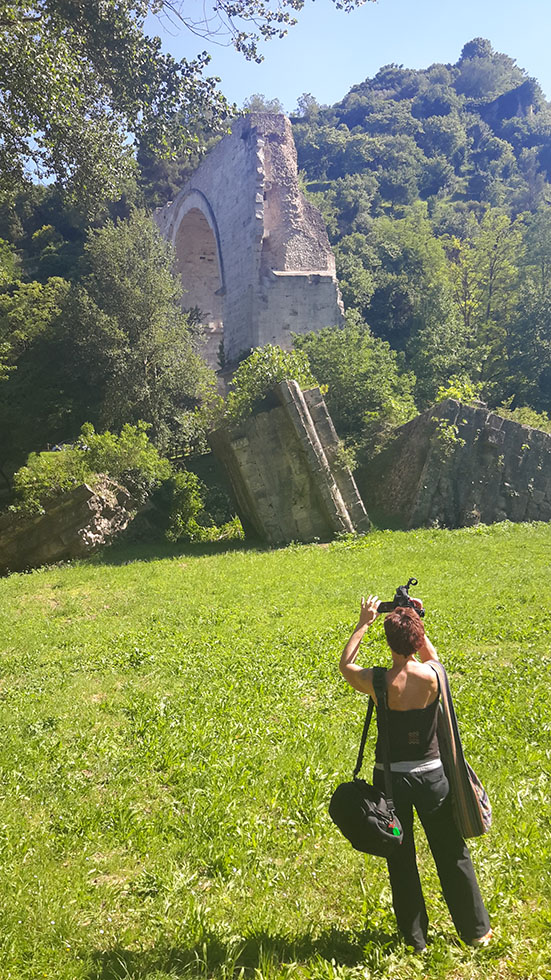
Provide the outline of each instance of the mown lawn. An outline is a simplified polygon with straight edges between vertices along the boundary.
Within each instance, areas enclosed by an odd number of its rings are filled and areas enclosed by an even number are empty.
[[[0,978],[68,980],[198,978],[265,980],[387,978],[551,978],[551,712],[549,690],[551,642],[551,526],[538,524],[446,531],[375,533],[362,540],[268,551],[244,549],[208,554],[167,551],[165,557],[111,550],[100,560],[0,580],[1,870]],[[474,952],[457,941],[423,842],[419,846],[434,941],[421,957],[408,953],[396,935],[384,861],[356,854],[337,833],[326,813],[332,787],[352,771],[365,708],[364,698],[345,686],[336,668],[340,650],[355,621],[359,596],[372,590],[385,598],[414,574],[427,607],[426,627],[450,673],[467,754],[485,783],[494,805],[494,830],[471,846],[497,937],[491,949]],[[387,662],[380,622],[364,641],[363,663]]]

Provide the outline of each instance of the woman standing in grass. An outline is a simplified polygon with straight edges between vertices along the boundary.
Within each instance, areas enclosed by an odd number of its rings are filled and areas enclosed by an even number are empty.
[[[472,945],[487,945],[492,936],[488,915],[482,899],[467,846],[456,827],[452,812],[449,786],[440,757],[437,736],[437,717],[439,697],[439,683],[436,671],[430,667],[430,661],[438,661],[436,650],[426,635],[421,618],[412,608],[397,608],[385,617],[384,628],[393,663],[386,676],[392,786],[396,812],[404,830],[403,843],[387,862],[397,923],[406,943],[418,951],[424,950],[427,941],[428,919],[417,866],[413,828],[413,806],[417,812],[426,834],[436,865],[444,896],[458,933],[465,942]],[[362,638],[377,616],[378,596],[369,596],[367,600],[362,599],[359,621],[341,655],[340,669],[346,681],[354,688],[370,695],[376,703],[372,668],[362,668],[355,663]],[[374,775],[374,784],[384,791],[384,782],[381,732],[379,727]]]

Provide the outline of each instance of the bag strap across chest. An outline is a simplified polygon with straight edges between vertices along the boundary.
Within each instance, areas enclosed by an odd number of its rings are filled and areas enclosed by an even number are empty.
[[[387,699],[387,672],[385,667],[373,667],[373,685],[377,701],[377,712],[379,720],[379,726],[382,738],[382,749],[385,785],[385,792],[390,808],[394,810],[394,804],[392,798],[392,783],[390,765],[390,750],[388,728]],[[358,777],[363,761],[365,746],[375,704],[373,698],[370,697],[365,720],[356,764],[353,775],[354,780]]]

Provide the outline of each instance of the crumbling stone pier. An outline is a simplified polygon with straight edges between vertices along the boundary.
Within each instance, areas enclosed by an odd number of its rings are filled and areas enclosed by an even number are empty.
[[[340,533],[369,531],[370,523],[350,470],[340,459],[340,443],[319,388],[303,392],[295,381],[283,381],[275,386],[259,411],[234,428],[222,428],[210,434],[209,440],[214,451],[224,466],[231,482],[239,515],[246,532],[270,543],[297,541],[326,540]]]
[[[335,263],[321,213],[303,197],[299,187],[296,152],[290,122],[284,115],[253,113],[234,121],[231,131],[210,152],[174,200],[154,215],[162,234],[173,243],[184,289],[184,308],[199,308],[207,339],[205,356],[211,367],[218,368],[221,342],[225,361],[233,364],[252,349],[270,343],[291,349],[291,333],[300,334],[342,322],[343,308],[336,280]]]

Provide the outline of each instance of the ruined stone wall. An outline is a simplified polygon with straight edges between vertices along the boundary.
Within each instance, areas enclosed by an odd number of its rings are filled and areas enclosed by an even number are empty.
[[[286,381],[276,385],[262,410],[233,429],[222,429],[211,434],[209,440],[214,451],[225,467],[232,485],[239,515],[246,531],[270,543],[297,541],[326,540],[338,533],[369,530],[369,521],[350,471],[339,461],[339,442],[319,389],[303,393],[294,381]]]
[[[46,505],[44,513],[26,517],[8,513],[0,516],[0,575],[87,555],[98,547],[111,542],[116,535],[123,531],[136,514],[137,506],[126,490],[105,477],[100,484],[93,489],[85,484],[76,487]]]
[[[551,435],[502,417],[482,406],[474,407],[449,399],[396,430],[393,440],[383,451],[355,474],[358,487],[371,518],[380,526],[406,529],[421,526],[438,525],[456,527],[500,521],[551,520]]]
[[[204,314],[209,341],[208,361],[217,368],[215,353],[222,337],[226,361],[233,362],[252,348],[273,342],[289,349],[291,332],[301,333],[342,322],[343,308],[335,277],[335,264],[321,215],[301,194],[298,181],[296,154],[290,122],[285,116],[269,114],[252,114],[236,121],[231,132],[214,147],[172,203],[155,213],[161,233],[173,243],[185,290],[184,307],[199,307]]]

